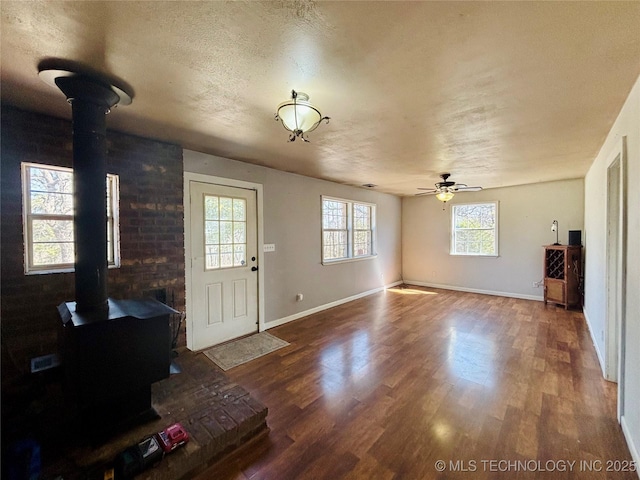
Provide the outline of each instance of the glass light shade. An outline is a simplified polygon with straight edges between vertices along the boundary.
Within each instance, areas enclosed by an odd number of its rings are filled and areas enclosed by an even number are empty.
[[[323,117],[318,109],[309,103],[309,96],[305,93],[292,90],[291,100],[281,103],[278,107],[275,116],[275,121],[280,121],[285,129],[291,132],[289,138],[289,142],[293,142],[298,138],[305,143],[310,141],[305,137],[305,133],[314,131],[323,120],[329,123],[330,117],[326,116]]]
[[[436,194],[436,198],[441,201],[444,202],[450,201],[454,196],[454,192],[446,191],[446,190],[440,192]]]
[[[321,113],[312,105],[308,101],[296,99],[295,103],[293,99],[278,105],[277,114],[286,129],[293,132],[299,131],[304,132],[309,132],[314,130],[319,124],[322,118]]]

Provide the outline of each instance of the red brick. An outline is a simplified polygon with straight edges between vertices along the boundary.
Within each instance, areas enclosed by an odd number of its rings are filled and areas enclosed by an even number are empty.
[[[2,381],[23,374],[33,352],[49,353],[55,348],[60,320],[56,308],[58,304],[74,299],[74,273],[24,275],[23,260],[21,178],[20,165],[23,161],[71,167],[72,158],[72,129],[69,121],[23,111],[3,105],[1,147],[2,177],[0,187],[2,206],[0,222],[1,242],[1,326],[5,343],[16,362],[2,362]],[[108,131],[107,172],[120,175],[120,241],[122,268],[109,269],[108,294],[114,298],[129,298],[157,288],[167,288],[167,299],[174,299],[176,310],[184,311],[184,261],[183,168],[181,147],[135,136]],[[180,338],[184,343],[184,326]]]

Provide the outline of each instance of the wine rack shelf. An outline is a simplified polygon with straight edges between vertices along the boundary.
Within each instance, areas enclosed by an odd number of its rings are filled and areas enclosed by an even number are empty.
[[[581,266],[581,258],[582,248],[579,244],[575,246],[557,245],[544,246],[544,300],[545,304],[548,302],[563,305],[566,309],[573,306],[577,306],[581,304],[580,288]]]

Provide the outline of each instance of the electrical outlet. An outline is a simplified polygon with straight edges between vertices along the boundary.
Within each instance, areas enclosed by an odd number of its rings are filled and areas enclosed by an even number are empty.
[[[534,288],[538,288],[539,286],[538,282],[534,281],[532,284],[533,289]]]
[[[302,293],[298,293],[296,296],[296,300],[297,302],[302,301],[304,297]]]

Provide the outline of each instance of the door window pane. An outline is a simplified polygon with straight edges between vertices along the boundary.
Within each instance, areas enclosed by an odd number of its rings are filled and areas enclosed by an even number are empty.
[[[206,265],[206,269],[215,269],[220,267],[219,245],[207,245],[205,249]]]
[[[222,268],[242,267],[246,265],[246,200],[241,198],[234,198],[206,194],[205,199],[205,213],[204,224],[206,261],[205,266],[206,270]]]

